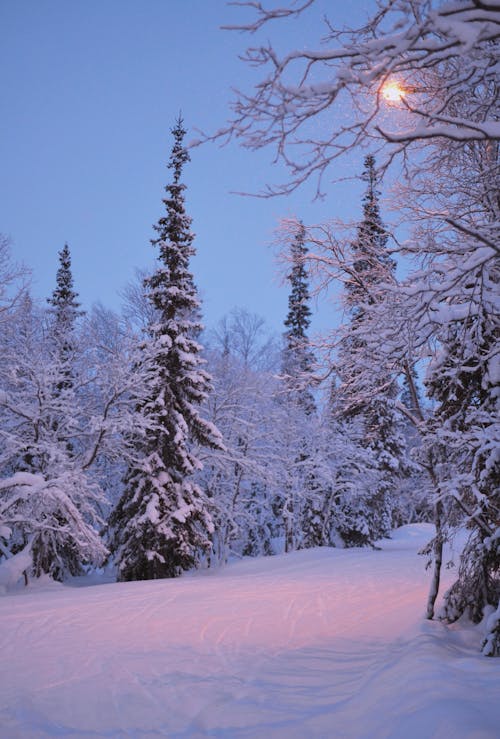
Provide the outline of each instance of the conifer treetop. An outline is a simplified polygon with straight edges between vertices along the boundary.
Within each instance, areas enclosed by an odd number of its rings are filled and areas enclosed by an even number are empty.
[[[168,195],[163,201],[166,212],[153,227],[159,236],[151,240],[152,245],[159,248],[158,258],[162,266],[145,282],[151,302],[160,313],[163,321],[190,316],[194,332],[199,331],[201,327],[193,325],[198,321],[199,301],[192,275],[189,270],[189,262],[195,251],[192,245],[194,238],[191,228],[192,219],[186,214],[184,193],[186,186],[181,180],[184,165],[191,160],[183,142],[186,131],[181,116],[171,130],[174,140],[168,166],[173,172],[172,181],[164,187]]]
[[[166,242],[189,247],[194,239],[194,235],[190,230],[192,219],[186,214],[184,194],[186,185],[180,181],[184,165],[190,161],[190,155],[183,143],[186,132],[182,118],[180,115],[171,131],[174,140],[169,161],[167,167],[173,171],[173,177],[171,182],[164,187],[169,196],[163,199],[167,213],[160,218],[154,228],[158,234],[158,238],[150,240],[154,246]]]
[[[78,293],[74,290],[70,251],[67,242],[59,253],[59,266],[56,276],[56,286],[51,296],[47,301],[50,307],[48,313],[52,316],[51,337],[63,362],[69,360],[72,355],[74,346],[74,339],[73,335],[77,319],[85,314],[78,299]]]
[[[51,312],[57,314],[63,312],[74,321],[75,318],[83,313],[80,309],[81,304],[78,300],[78,294],[73,287],[73,279],[71,265],[71,257],[68,244],[66,242],[59,254],[59,260],[60,264],[56,276],[56,286],[50,298],[47,298],[47,302],[52,306]]]
[[[313,373],[314,357],[310,347],[307,331],[310,325],[311,311],[309,305],[310,298],[305,258],[308,250],[305,241],[305,229],[303,223],[299,222],[295,237],[290,246],[290,258],[292,265],[287,278],[291,285],[291,289],[288,300],[288,312],[284,324],[287,330],[284,335],[285,343],[282,359],[282,370],[288,390],[295,398],[298,405],[302,406],[307,413],[312,413],[315,409],[314,399],[310,389],[313,383]]]
[[[363,199],[363,218],[358,227],[356,239],[352,245],[352,254],[353,258],[351,280],[346,285],[346,303],[351,309],[354,317],[361,315],[363,311],[361,306],[365,303],[372,304],[377,301],[377,297],[373,293],[379,284],[390,280],[396,266],[395,262],[387,250],[388,234],[380,213],[380,193],[377,187],[378,179],[374,155],[366,155],[364,162],[364,168],[361,179],[368,184]]]
[[[304,340],[310,324],[311,311],[309,305],[310,298],[305,263],[305,257],[308,250],[305,241],[305,228],[300,221],[296,236],[290,248],[292,267],[287,279],[291,285],[291,291],[288,298],[288,314],[283,324],[288,328],[286,335],[289,340]]]

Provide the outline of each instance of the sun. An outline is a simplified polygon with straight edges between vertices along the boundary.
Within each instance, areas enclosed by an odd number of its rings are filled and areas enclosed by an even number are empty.
[[[381,93],[384,99],[389,103],[397,103],[402,101],[406,93],[405,89],[399,81],[393,79],[385,82],[381,89]]]

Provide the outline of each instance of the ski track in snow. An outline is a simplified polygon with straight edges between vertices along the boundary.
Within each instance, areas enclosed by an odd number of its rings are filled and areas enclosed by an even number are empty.
[[[55,585],[30,589],[0,598],[0,739],[47,737],[170,737],[174,739],[210,737],[268,739],[348,738],[353,739],[497,739],[500,735],[500,677],[498,661],[479,657],[479,630],[466,625],[450,627],[423,619],[429,576],[416,552],[429,536],[428,526],[404,527],[381,551],[316,549],[265,559],[245,560],[218,571],[198,573],[173,580],[74,587]]]

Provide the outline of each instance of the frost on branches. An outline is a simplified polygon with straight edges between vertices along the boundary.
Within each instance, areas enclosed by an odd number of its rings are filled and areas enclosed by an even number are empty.
[[[207,496],[215,527],[213,535],[213,557],[215,562],[224,563],[232,556],[258,556],[274,554],[273,538],[278,535],[278,528],[272,505],[274,489],[272,473],[275,465],[274,446],[276,438],[276,406],[274,399],[277,384],[276,369],[278,350],[275,340],[267,335],[263,318],[242,309],[235,309],[230,315],[223,318],[207,338],[207,355],[214,388],[206,401],[206,415],[223,434],[225,450],[199,449],[204,465],[197,478]]]
[[[85,564],[99,565],[107,552],[96,530],[101,521],[98,512],[99,505],[104,502],[104,496],[98,485],[88,477],[84,468],[84,456],[82,410],[77,388],[79,384],[75,348],[76,344],[75,323],[78,316],[76,295],[73,291],[68,247],[60,253],[61,266],[57,279],[57,286],[50,301],[53,308],[46,324],[44,313],[36,310],[27,296],[15,314],[11,316],[2,335],[3,360],[0,368],[3,390],[0,399],[2,445],[0,455],[0,468],[4,477],[0,481],[0,521],[2,525],[2,555],[8,559],[22,551],[29,556],[29,565],[24,576],[38,577],[45,573],[58,580],[81,573]]]
[[[312,176],[316,178],[321,193],[322,181],[334,159],[370,138],[384,155],[384,161],[389,162],[417,142],[443,139],[461,142],[499,140],[500,124],[495,113],[498,76],[498,4],[472,0],[442,2],[432,0],[416,3],[412,0],[379,1],[377,12],[360,28],[348,29],[340,13],[323,0],[309,0],[298,7],[289,2],[282,8],[267,9],[264,4],[244,1],[239,4],[256,10],[256,21],[237,28],[255,33],[257,44],[247,49],[245,58],[253,68],[262,68],[262,78],[251,93],[239,93],[233,105],[235,114],[228,127],[218,132],[215,137],[235,137],[247,148],[274,147],[278,158],[290,169],[290,179],[282,187],[269,189],[269,193],[288,192]],[[324,21],[324,35],[316,48],[300,48],[281,54],[269,43],[258,46],[259,31],[267,22],[303,14],[304,23],[315,11]],[[390,130],[384,95],[384,83],[398,81],[405,92],[398,104],[410,114],[404,118],[404,126]],[[480,91],[473,115],[464,115],[454,107],[456,99],[471,90]],[[332,125],[332,111],[342,106],[341,125]],[[331,125],[310,126],[312,118],[323,119]],[[345,120],[345,105],[352,103],[351,120]]]
[[[271,145],[290,172],[289,180],[281,186],[268,188],[268,194],[289,192],[311,177],[316,180],[318,193],[324,192],[331,162],[361,144],[377,154],[381,172],[399,166],[399,206],[413,226],[413,235],[400,251],[413,257],[416,268],[401,285],[394,285],[384,302],[371,314],[373,331],[380,316],[378,354],[382,365],[411,375],[412,362],[421,359],[428,363],[425,385],[435,407],[425,422],[421,412],[412,418],[424,440],[425,464],[434,488],[437,533],[433,551],[436,564],[428,612],[432,616],[438,590],[443,538],[454,528],[466,526],[470,537],[461,557],[457,580],[446,597],[445,615],[452,620],[467,612],[475,621],[489,615],[484,651],[491,655],[500,653],[498,608],[500,590],[499,511],[498,350],[499,320],[498,298],[499,282],[498,235],[500,231],[499,172],[500,108],[499,90],[500,10],[498,3],[479,0],[447,1],[379,0],[376,13],[359,29],[346,29],[341,17],[325,17],[325,37],[320,48],[301,48],[280,54],[270,43],[247,50],[247,61],[264,72],[253,92],[237,95],[231,124],[217,135],[235,137],[252,150]],[[300,14],[336,12],[320,0],[307,0],[300,5],[289,4],[268,10],[259,2],[240,3],[255,11],[255,20],[244,28],[259,38],[260,29],[272,20],[280,23]],[[384,92],[388,83],[401,92],[388,103]]]
[[[287,279],[290,284],[290,292],[288,300],[288,312],[284,323],[286,330],[284,337],[284,345],[282,355],[282,374],[285,384],[288,398],[301,407],[307,416],[316,410],[312,389],[314,382],[313,372],[315,362],[307,334],[310,324],[311,309],[309,305],[310,299],[305,257],[307,253],[307,246],[305,242],[305,230],[303,224],[299,223],[295,236],[290,246],[290,255],[289,259],[291,266]]]
[[[317,473],[317,410],[312,390],[315,384],[314,372],[315,362],[308,335],[311,311],[310,306],[309,283],[305,260],[308,250],[305,241],[305,228],[300,222],[289,248],[288,260],[291,266],[287,279],[290,284],[287,315],[284,323],[286,330],[283,338],[282,363],[282,377],[283,387],[278,402],[280,409],[280,422],[277,428],[277,435],[286,443],[282,445],[283,467],[279,474],[282,480],[282,493],[278,498],[285,529],[285,551],[322,545],[324,541],[324,533],[321,518],[323,491],[321,482]]]
[[[357,229],[356,237],[351,245],[344,289],[344,302],[349,322],[343,328],[339,346],[336,373],[340,380],[336,407],[339,418],[352,427],[352,432],[361,444],[372,451],[381,474],[376,493],[371,499],[371,511],[366,521],[372,542],[390,533],[398,488],[398,482],[405,474],[405,447],[399,415],[394,406],[398,391],[395,374],[388,371],[387,365],[381,365],[371,348],[373,330],[372,309],[382,302],[394,279],[395,263],[387,249],[388,235],[381,218],[374,156],[367,155],[362,177],[367,186],[363,201],[363,217]]]
[[[135,457],[127,470],[125,490],[110,519],[110,544],[117,565],[119,580],[153,579],[176,576],[198,564],[210,551],[213,525],[205,495],[192,478],[202,465],[193,452],[193,442],[208,447],[221,447],[220,435],[214,426],[200,416],[199,409],[210,389],[210,377],[203,368],[204,362],[197,339],[201,329],[199,322],[199,301],[189,266],[190,258],[194,253],[190,219],[185,212],[184,199],[185,186],[181,181],[182,168],[190,159],[183,143],[185,132],[181,118],[172,130],[174,141],[169,166],[174,177],[166,189],[168,196],[163,200],[167,212],[154,227],[158,235],[152,242],[159,252],[157,270],[143,282],[147,295],[155,311],[142,345],[141,370],[144,376],[145,394],[137,399],[136,430],[131,441],[135,449]]]

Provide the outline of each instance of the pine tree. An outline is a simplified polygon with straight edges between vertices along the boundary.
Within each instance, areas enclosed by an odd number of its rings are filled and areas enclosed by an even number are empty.
[[[222,444],[215,427],[200,416],[199,408],[210,390],[210,377],[202,367],[201,348],[196,339],[202,329],[199,320],[200,305],[189,266],[190,257],[194,254],[191,220],[185,212],[185,185],[181,182],[182,169],[190,157],[183,143],[185,131],[180,117],[172,131],[174,142],[168,167],[172,170],[172,181],[166,188],[167,196],[163,201],[166,211],[155,226],[157,236],[151,242],[158,250],[158,267],[144,282],[148,298],[155,310],[155,321],[148,328],[143,347],[143,371],[146,376],[146,395],[139,400],[137,413],[136,460],[128,468],[125,491],[110,519],[111,548],[114,553],[120,580],[151,579],[175,576],[197,565],[210,548],[213,525],[203,493],[191,477],[202,465],[193,452],[192,442],[214,448]]]
[[[395,492],[395,480],[404,473],[404,441],[394,403],[398,393],[396,379],[375,361],[371,354],[367,333],[371,308],[381,302],[383,286],[390,283],[395,269],[395,263],[387,251],[388,235],[381,218],[374,156],[368,155],[365,159],[365,166],[362,178],[367,185],[363,201],[363,217],[352,245],[352,260],[344,297],[350,320],[341,343],[337,365],[338,375],[341,381],[338,389],[339,397],[340,418],[344,421],[353,422],[358,429],[358,440],[375,454],[381,474],[381,479],[377,496],[371,500],[370,529],[372,540],[389,534],[391,527],[392,505],[391,498]]]

